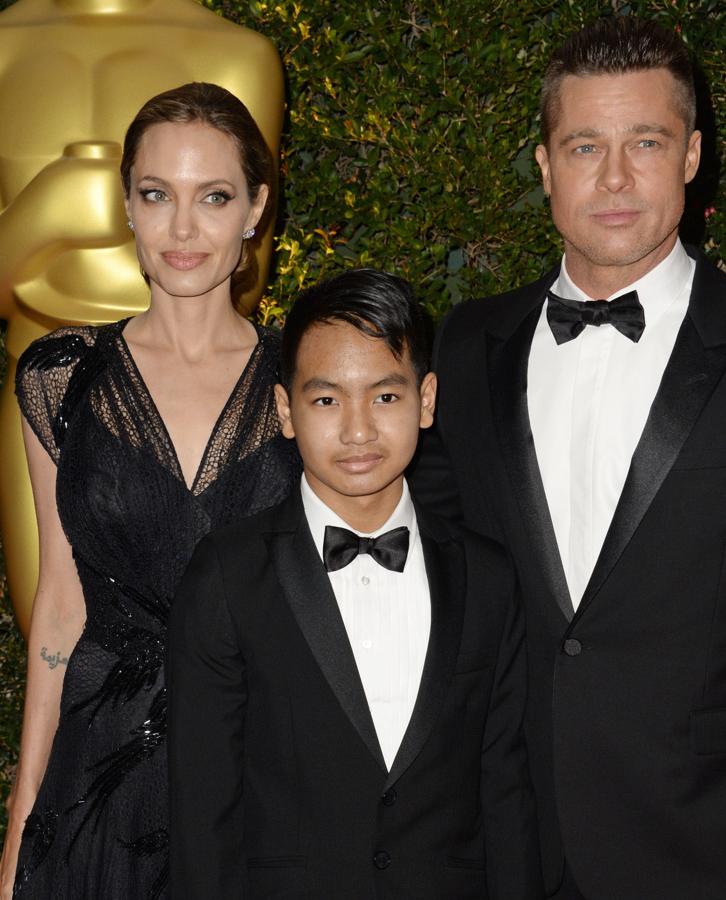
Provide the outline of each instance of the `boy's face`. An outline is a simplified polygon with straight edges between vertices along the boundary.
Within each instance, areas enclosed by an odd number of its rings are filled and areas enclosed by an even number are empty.
[[[407,349],[400,360],[396,359],[383,339],[369,337],[347,323],[335,322],[312,326],[303,336],[297,354],[295,373],[289,396],[281,385],[276,386],[277,407],[284,436],[296,439],[309,485],[323,501],[346,520],[346,510],[356,511],[363,504],[370,508],[372,502],[393,509],[400,496],[404,471],[414,454],[420,429],[432,425],[437,381],[433,373],[427,374],[419,386]]]

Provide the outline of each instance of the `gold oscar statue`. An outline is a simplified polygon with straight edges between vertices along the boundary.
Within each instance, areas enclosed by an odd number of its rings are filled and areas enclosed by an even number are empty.
[[[0,518],[9,587],[21,631],[27,633],[37,577],[38,548],[34,510],[13,386],[17,358],[32,340],[63,324],[104,323],[145,310],[149,292],[141,276],[131,236],[125,224],[118,167],[124,131],[142,104],[155,94],[190,81],[214,82],[227,88],[247,105],[276,157],[283,115],[283,82],[279,57],[269,39],[221,18],[192,0],[20,0],[0,14],[0,227],[0,318],[7,320],[8,373],[0,399]],[[240,299],[244,308],[251,311],[260,293],[269,264],[272,236],[268,230],[257,251],[258,283]]]

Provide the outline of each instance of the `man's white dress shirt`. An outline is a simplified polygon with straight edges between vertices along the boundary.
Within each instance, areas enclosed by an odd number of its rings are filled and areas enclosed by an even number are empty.
[[[564,258],[561,271],[551,290],[561,298],[574,300],[611,299],[636,289],[645,314],[645,330],[637,344],[610,325],[587,326],[577,338],[557,346],[547,320],[545,302],[532,342],[528,366],[527,399],[536,453],[559,550],[573,605],[577,609],[601,550],[636,448],[688,306],[695,265],[678,240],[670,255],[638,281],[607,298],[589,298],[569,279]]]
[[[410,719],[418,692],[429,638],[431,617],[429,587],[415,513],[408,488],[404,481],[402,498],[387,522],[369,536],[373,537],[403,525],[410,529],[409,548],[404,571],[400,573],[383,568],[367,554],[358,555],[348,566],[328,574],[351,645],[386,765],[390,769]],[[325,528],[328,524],[356,531],[325,505],[310,487],[303,474],[301,488],[304,509],[315,545],[322,560]]]

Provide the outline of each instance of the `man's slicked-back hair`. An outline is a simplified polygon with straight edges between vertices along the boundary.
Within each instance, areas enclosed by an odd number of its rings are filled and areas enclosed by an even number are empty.
[[[674,101],[686,127],[687,137],[694,131],[696,113],[696,102],[692,64],[687,48],[677,34],[656,23],[626,15],[600,19],[572,35],[553,54],[544,75],[540,99],[540,121],[543,144],[548,145],[557,123],[561,82],[566,75],[583,77],[607,74],[621,74],[663,68],[670,72],[676,83]]]
[[[294,378],[299,347],[306,332],[314,326],[343,322],[351,325],[366,335],[383,340],[396,359],[400,360],[407,349],[419,383],[429,369],[429,331],[426,317],[408,282],[396,276],[370,268],[347,270],[300,293],[286,319],[282,341],[280,364],[280,381],[289,393]]]

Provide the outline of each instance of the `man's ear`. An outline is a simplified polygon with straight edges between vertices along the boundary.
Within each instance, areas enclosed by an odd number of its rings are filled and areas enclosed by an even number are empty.
[[[421,407],[419,428],[429,428],[433,423],[436,402],[437,382],[437,377],[433,372],[429,372],[424,377],[420,386],[420,393]]]
[[[535,157],[541,172],[543,188],[546,196],[550,196],[551,190],[550,163],[547,149],[545,145],[541,144],[535,148]]]
[[[697,173],[700,161],[701,153],[701,138],[702,136],[700,131],[694,131],[691,136],[688,143],[686,152],[684,178],[685,183],[691,182]]]
[[[274,391],[277,413],[282,433],[284,437],[291,439],[295,437],[295,433],[292,423],[289,397],[287,391],[280,383],[275,385]]]

